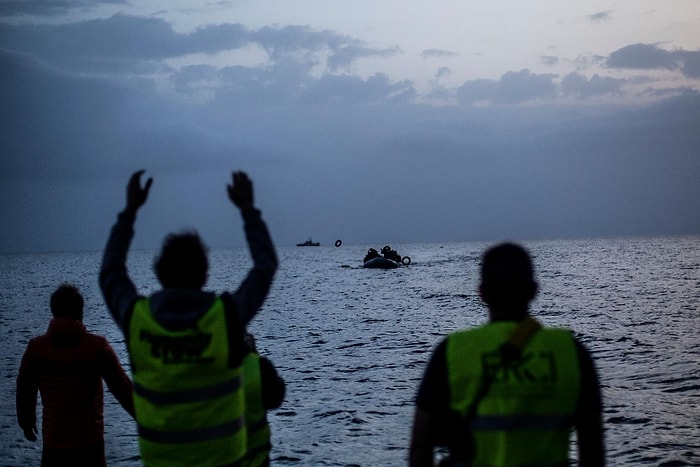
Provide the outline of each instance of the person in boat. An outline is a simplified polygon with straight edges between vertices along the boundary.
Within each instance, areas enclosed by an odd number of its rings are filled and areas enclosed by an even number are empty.
[[[99,281],[108,309],[125,336],[133,372],[135,416],[139,435],[139,448],[142,462],[147,466],[237,465],[246,461],[245,400],[242,363],[248,351],[244,342],[246,327],[263,303],[270,289],[278,264],[276,253],[266,225],[255,207],[252,182],[244,172],[234,172],[227,188],[229,199],[240,211],[253,265],[235,292],[216,293],[204,290],[208,269],[208,253],[196,231],[187,231],[166,236],[161,250],[154,262],[155,273],[162,289],[147,297],[140,295],[127,272],[126,262],[128,250],[134,234],[134,224],[138,210],[146,202],[153,179],[149,178],[142,187],[141,178],[144,171],[136,171],[127,184],[127,202],[111,231],[103,256]]]
[[[382,248],[382,253],[383,257],[392,260],[396,262],[401,263],[402,259],[398,252],[387,245]]]
[[[17,378],[16,397],[17,419],[26,439],[33,442],[37,440],[38,432],[36,418],[37,394],[41,394],[42,408],[42,448],[41,465],[46,467],[72,465],[106,466],[104,439],[103,391],[102,380],[123,408],[133,417],[132,382],[122,367],[115,352],[105,338],[88,332],[83,322],[84,300],[78,288],[71,284],[62,284],[51,294],[50,305],[52,316],[46,333],[30,340],[22,358]]]
[[[529,313],[529,304],[537,294],[538,286],[533,277],[533,268],[529,254],[519,245],[504,243],[488,249],[482,259],[479,295],[488,308],[489,322],[482,326],[449,334],[436,348],[428,364],[418,390],[410,444],[409,463],[411,467],[434,466],[434,448],[445,445],[450,455],[440,466],[473,465],[510,466],[519,465],[568,465],[570,428],[576,430],[579,466],[603,466],[605,462],[601,396],[598,377],[590,352],[566,329],[541,327]]]
[[[380,256],[379,252],[375,249],[374,248],[370,248],[367,253],[362,262],[366,262],[370,260],[375,258],[380,257]]]
[[[281,407],[286,391],[285,383],[270,360],[258,353],[254,336],[247,332],[245,340],[248,351],[243,361],[243,370],[246,406],[247,452],[247,467],[267,467],[271,464],[269,456],[271,449],[271,430],[267,418],[267,411]]]

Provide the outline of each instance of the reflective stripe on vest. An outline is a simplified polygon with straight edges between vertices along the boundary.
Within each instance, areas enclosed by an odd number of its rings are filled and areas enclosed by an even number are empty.
[[[269,455],[271,447],[270,439],[271,433],[267,420],[266,413],[262,398],[262,381],[258,354],[250,352],[244,359],[242,364],[246,405],[246,423],[248,448],[247,458],[249,467],[257,467],[264,464]]]
[[[498,350],[517,326],[516,322],[495,322],[477,328],[454,333],[447,338],[446,353],[451,409],[464,415],[477,394],[485,373],[491,375],[493,382],[489,390],[479,404],[476,416],[470,423],[475,443],[474,465],[506,466],[511,465],[565,465],[567,461],[572,418],[579,398],[580,374],[577,351],[569,330],[546,328],[537,333],[524,349],[521,359],[506,368],[503,367]]]
[[[171,331],[161,326],[152,316],[148,299],[141,299],[136,302],[129,325],[128,346],[131,359],[134,383],[134,403],[138,428],[140,453],[144,464],[151,466],[220,465],[236,464],[244,459],[246,446],[246,432],[244,419],[245,403],[240,368],[229,368],[229,344],[223,302],[217,298],[207,312],[197,321],[196,326],[181,331]]]

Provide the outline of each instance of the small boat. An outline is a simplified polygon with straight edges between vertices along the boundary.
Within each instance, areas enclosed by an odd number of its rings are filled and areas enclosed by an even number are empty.
[[[397,268],[401,265],[399,263],[393,260],[379,256],[369,259],[363,263],[363,268],[388,269],[392,269]]]
[[[402,265],[410,266],[411,260],[408,256],[401,257],[397,252],[387,245],[382,248],[382,255],[375,248],[370,248],[363,260],[363,268],[390,269],[396,268]]]
[[[320,246],[320,242],[313,242],[311,238],[308,238],[305,242],[301,243],[297,243],[296,246]]]

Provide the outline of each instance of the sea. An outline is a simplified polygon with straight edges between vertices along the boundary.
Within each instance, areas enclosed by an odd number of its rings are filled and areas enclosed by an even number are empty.
[[[491,242],[411,243],[391,245],[401,256],[410,256],[412,264],[391,270],[363,269],[360,264],[369,247],[379,249],[384,245],[334,245],[334,240],[317,247],[279,246],[280,267],[268,298],[250,325],[260,352],[271,360],[288,385],[284,405],[268,414],[273,436],[272,465],[283,466],[406,466],[416,391],[434,347],[451,331],[484,323],[487,313],[476,292],[480,257]],[[530,311],[546,325],[568,327],[592,353],[601,380],[608,466],[700,466],[700,236],[529,241],[520,242],[532,253],[541,290]],[[62,282],[75,283],[86,298],[85,325],[108,339],[130,372],[124,340],[105,307],[96,280],[102,252],[0,255],[0,340],[3,350],[0,356],[0,466],[39,466],[42,443],[25,441],[15,419],[15,383],[20,359],[29,338],[45,332],[50,316],[48,304],[51,292]],[[135,425],[108,392],[105,396],[105,439],[107,460],[111,466],[140,466]],[[246,247],[210,250],[211,269],[207,289],[215,291],[234,290],[252,263]],[[141,294],[149,294],[158,288],[152,269],[154,251],[131,251],[128,260],[129,271]],[[572,448],[573,466],[578,455]]]

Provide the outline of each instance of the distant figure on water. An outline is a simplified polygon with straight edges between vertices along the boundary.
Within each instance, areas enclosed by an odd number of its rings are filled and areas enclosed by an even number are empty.
[[[491,466],[568,465],[571,428],[576,430],[579,466],[604,466],[605,460],[601,397],[597,373],[591,355],[568,329],[543,328],[530,316],[529,305],[538,291],[529,254],[519,245],[504,243],[488,249],[482,259],[479,295],[488,308],[489,322],[476,328],[458,331],[448,335],[435,349],[418,390],[410,447],[409,462],[410,467],[434,466],[435,447],[446,447],[450,455],[440,466],[486,465]]]
[[[37,393],[41,394],[42,408],[42,440],[43,446],[41,463],[42,467],[73,465],[106,466],[104,442],[103,393],[102,379],[106,383],[109,390],[125,410],[133,416],[132,382],[121,366],[116,354],[105,338],[89,332],[83,324],[84,299],[75,285],[62,284],[51,294],[50,307],[53,317],[45,334],[31,339],[22,358],[17,380],[16,405],[18,422],[27,440],[36,442],[38,433],[36,418]]]
[[[253,265],[235,292],[218,293],[203,290],[208,275],[208,252],[195,231],[168,234],[154,263],[155,275],[163,288],[148,297],[140,296],[127,271],[126,262],[128,250],[134,234],[133,227],[137,212],[147,199],[152,183],[150,178],[141,186],[142,171],[136,171],[128,181],[126,207],[118,216],[107,243],[100,272],[100,286],[109,310],[125,336],[131,361],[134,381],[134,402],[142,462],[149,466],[242,465],[246,460],[247,443],[243,360],[248,352],[244,339],[247,325],[255,315],[267,296],[278,265],[276,253],[266,225],[255,207],[252,182],[244,172],[234,172],[227,188],[229,199],[240,211]]]
[[[390,259],[398,263],[402,263],[402,258],[400,254],[395,250],[390,247],[389,245],[385,245],[382,249],[381,251],[384,258]]]
[[[372,259],[380,257],[380,256],[379,252],[375,249],[374,248],[370,248],[367,253],[362,262],[366,262]]]
[[[248,352],[243,361],[243,371],[246,402],[247,451],[248,467],[266,467],[270,466],[271,431],[267,418],[267,411],[281,407],[286,391],[286,385],[269,359],[258,354],[254,336],[248,333],[245,337]]]

